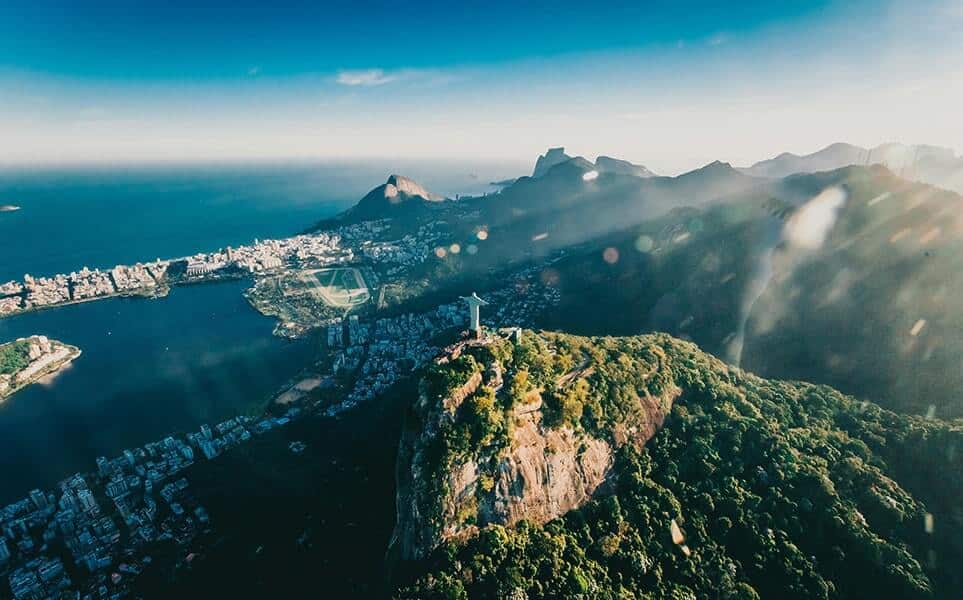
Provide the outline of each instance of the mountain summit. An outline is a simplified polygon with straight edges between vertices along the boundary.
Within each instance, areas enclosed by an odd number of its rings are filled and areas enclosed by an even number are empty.
[[[625,160],[611,157],[604,155],[599,155],[594,163],[583,158],[583,164],[595,169],[600,173],[608,173],[641,177],[652,177],[656,174],[644,166],[635,164]],[[554,167],[580,157],[573,157],[565,153],[564,147],[548,148],[545,154],[538,156],[532,177],[537,178],[543,177]]]
[[[438,200],[439,198],[431,194],[422,186],[410,178],[400,175],[392,174],[384,185],[375,189],[383,189],[383,193],[384,197],[390,199],[394,198],[419,197],[425,200]]]
[[[537,178],[543,176],[553,167],[557,165],[568,161],[573,158],[565,153],[564,147],[548,148],[545,154],[539,156],[536,162],[532,177]]]
[[[749,167],[741,169],[744,173],[758,177],[779,178],[798,173],[828,171],[848,166],[881,164],[903,177],[963,193],[963,157],[958,157],[952,149],[928,145],[909,145],[898,143],[887,143],[869,148],[838,142],[811,154],[801,155],[785,152],[773,158],[758,162]]]
[[[428,191],[421,185],[412,179],[398,174],[391,174],[384,184],[376,187],[366,194],[357,204],[343,212],[332,220],[319,223],[315,228],[321,228],[334,223],[342,224],[348,222],[357,222],[367,220],[373,220],[398,216],[403,207],[406,213],[423,210],[429,205],[445,199]]]

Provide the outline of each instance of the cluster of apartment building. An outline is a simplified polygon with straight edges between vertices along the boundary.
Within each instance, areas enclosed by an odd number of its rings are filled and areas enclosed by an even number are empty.
[[[71,358],[75,350],[56,342],[52,342],[45,336],[38,336],[26,338],[21,338],[12,343],[27,342],[27,354],[28,364],[22,369],[13,373],[0,374],[0,398],[2,398],[9,392],[31,382],[36,376],[45,374],[61,363]]]
[[[411,266],[424,262],[432,253],[443,231],[436,222],[422,225],[417,232],[393,241],[373,241],[388,228],[385,220],[378,220],[345,225],[331,231],[306,234],[275,240],[256,240],[253,244],[233,247],[171,260],[157,260],[148,264],[119,265],[105,271],[85,267],[76,272],[45,277],[24,276],[23,282],[13,281],[0,285],[0,317],[33,309],[123,294],[151,292],[167,283],[169,269],[174,280],[185,283],[217,277],[270,273],[288,267],[321,267],[352,262],[359,257],[387,265],[387,275],[396,275]]]
[[[168,262],[159,260],[154,263],[129,266],[119,265],[108,271],[92,270],[86,267],[66,275],[61,274],[50,277],[34,277],[28,274],[24,275],[23,283],[13,281],[0,286],[0,317],[31,309],[112,296],[125,293],[156,288],[165,278]]]
[[[394,384],[398,379],[425,364],[438,354],[441,348],[432,344],[433,339],[448,328],[468,326],[468,312],[462,301],[440,305],[432,311],[418,314],[408,313],[395,317],[378,319],[369,323],[359,322],[357,316],[349,317],[347,335],[343,335],[345,325],[339,321],[328,326],[327,337],[329,351],[335,352],[332,369],[353,374],[354,384],[341,403],[328,407],[327,414],[334,415],[372,398]],[[536,315],[558,304],[560,297],[556,288],[542,284],[537,277],[538,270],[533,268],[519,274],[519,283],[480,295],[493,307],[492,315],[484,315],[481,321],[492,328],[506,322],[520,327],[529,326]]]
[[[180,438],[171,436],[136,449],[128,449],[114,459],[98,458],[96,472],[74,475],[62,481],[56,491],[33,490],[27,497],[0,509],[0,575],[6,575],[10,595],[17,600],[65,597],[88,598],[117,598],[128,594],[131,582],[152,561],[150,550],[156,542],[174,542],[188,560],[191,543],[210,526],[209,515],[192,494],[188,481],[181,473],[201,455],[210,459],[258,434],[285,424],[300,414],[300,409],[293,408],[283,417],[266,417],[258,421],[242,416],[227,420],[212,427],[204,424],[199,431]],[[0,597],[6,592],[0,582]]]
[[[341,246],[341,233],[335,232],[300,236],[278,240],[255,241],[253,245],[225,249],[172,260],[157,260],[148,264],[118,265],[106,271],[84,267],[80,271],[46,277],[24,276],[23,282],[13,281],[0,285],[0,317],[32,309],[135,292],[149,292],[167,282],[168,270],[173,263],[184,262],[185,268],[179,279],[185,281],[205,278],[229,269],[235,272],[259,273],[278,269],[291,264],[326,264],[351,261],[354,257],[353,250]],[[351,230],[354,235],[362,234]]]
[[[442,234],[436,222],[420,226],[416,234],[408,234],[399,239],[391,241],[381,241],[366,239],[359,242],[360,253],[367,259],[379,263],[393,265],[388,267],[384,273],[388,276],[393,276],[412,266],[422,263],[431,256]]]

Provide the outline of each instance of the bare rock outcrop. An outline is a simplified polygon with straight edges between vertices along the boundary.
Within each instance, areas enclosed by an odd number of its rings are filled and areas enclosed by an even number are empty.
[[[634,399],[637,405],[626,413],[633,415],[606,436],[596,436],[579,427],[549,421],[541,389],[531,389],[523,402],[516,402],[506,417],[511,420],[507,443],[483,444],[464,453],[444,458],[448,437],[463,405],[487,390],[499,390],[493,395],[496,406],[504,406],[512,374],[504,374],[509,383],[503,385],[501,365],[479,364],[473,373],[441,398],[433,398],[424,382],[409,414],[400,444],[397,469],[397,519],[389,550],[389,562],[420,560],[444,541],[462,539],[490,524],[512,526],[523,520],[540,525],[580,507],[597,495],[610,491],[614,484],[609,480],[616,448],[629,442],[639,448],[659,429],[679,390],[673,387],[661,397],[645,395]],[[594,368],[583,364],[559,379],[559,386],[571,386],[592,375]],[[455,347],[437,360],[442,364],[462,353],[463,347]]]
[[[532,177],[537,178],[541,177],[547,173],[551,168],[559,164],[569,161],[573,158],[566,154],[564,147],[557,147],[555,148],[549,148],[546,153],[538,157],[534,168]]]

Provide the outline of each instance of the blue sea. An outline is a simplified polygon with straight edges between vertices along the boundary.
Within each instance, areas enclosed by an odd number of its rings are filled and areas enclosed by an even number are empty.
[[[174,432],[191,431],[261,405],[316,355],[314,342],[281,340],[272,336],[273,321],[256,313],[241,296],[249,281],[175,287],[166,299],[111,299],[37,312],[0,320],[0,341],[40,333],[80,347],[84,354],[48,383],[30,386],[0,405],[0,505],[18,499],[35,487],[48,488],[74,472],[92,470],[96,456],[111,456]],[[394,172],[411,176],[433,191],[449,196],[490,192],[488,182],[518,175],[527,167],[513,164],[406,163],[286,164],[69,168],[0,171],[0,204],[17,204],[22,210],[0,214],[0,283],[26,274],[45,275],[185,255],[264,238],[291,236],[347,207]]]

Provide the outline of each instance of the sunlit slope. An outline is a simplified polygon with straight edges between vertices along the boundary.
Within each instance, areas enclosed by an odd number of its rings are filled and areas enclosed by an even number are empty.
[[[906,182],[890,174],[881,173],[868,177],[851,175],[842,182],[847,199],[823,245],[810,252],[781,247],[773,256],[773,278],[751,310],[742,360],[743,367],[770,375],[824,381],[856,393],[879,398],[887,404],[914,412],[959,416],[963,413],[963,201],[958,195],[925,185]]]
[[[831,172],[795,176],[728,197],[725,203],[701,210],[680,210],[601,241],[599,246],[552,265],[562,293],[562,306],[545,324],[590,333],[625,334],[649,330],[665,331],[694,340],[710,352],[766,376],[797,378],[827,383],[903,411],[925,413],[933,409],[938,416],[963,416],[961,361],[963,354],[963,275],[960,251],[963,202],[958,195],[925,185],[906,182],[883,168],[852,167]],[[602,252],[607,245],[615,249],[616,260],[607,263]]]

